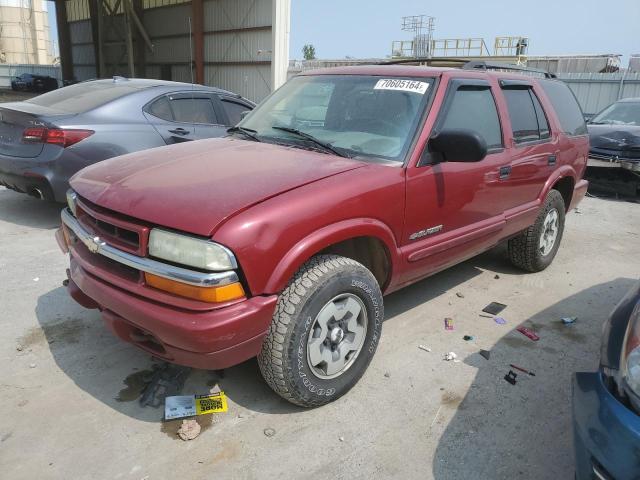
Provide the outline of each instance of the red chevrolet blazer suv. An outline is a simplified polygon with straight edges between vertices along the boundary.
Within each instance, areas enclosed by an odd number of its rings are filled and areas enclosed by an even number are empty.
[[[309,407],[323,405],[345,394],[363,374],[377,349],[384,317],[383,296],[507,241],[510,261],[527,272],[541,271],[551,263],[561,243],[566,215],[584,196],[588,185],[583,178],[590,143],[580,107],[566,84],[554,79],[480,69],[458,69],[389,65],[318,70],[296,76],[260,104],[223,138],[184,143],[120,156],[85,168],[73,177],[57,238],[63,250],[70,253],[68,291],[83,307],[100,309],[105,322],[117,336],[166,361],[204,369],[223,369],[257,356],[265,380],[276,393],[296,404]]]

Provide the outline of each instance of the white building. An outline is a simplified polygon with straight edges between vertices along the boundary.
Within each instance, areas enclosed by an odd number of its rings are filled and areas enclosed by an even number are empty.
[[[0,63],[19,64],[50,64],[54,61],[52,43],[50,39],[47,8],[48,0],[0,0]]]

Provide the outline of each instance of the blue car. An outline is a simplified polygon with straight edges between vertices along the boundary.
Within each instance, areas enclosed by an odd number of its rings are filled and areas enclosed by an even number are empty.
[[[600,367],[596,373],[575,373],[573,380],[573,420],[576,463],[576,479],[635,480],[640,479],[640,281],[628,293],[615,308],[604,326]]]

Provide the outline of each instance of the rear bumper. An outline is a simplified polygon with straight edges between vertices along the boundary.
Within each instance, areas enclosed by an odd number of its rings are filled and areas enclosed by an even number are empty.
[[[69,187],[68,180],[76,171],[67,171],[71,162],[66,161],[69,153],[54,145],[45,145],[43,151],[40,156],[32,158],[22,158],[5,156],[0,154],[0,185],[19,192],[37,196],[35,190],[41,191],[43,199],[62,203],[66,203],[66,192]]]
[[[55,196],[48,179],[44,176],[38,174],[26,172],[22,175],[4,171],[0,164],[0,186],[4,186],[12,190],[46,200],[55,201]]]
[[[270,324],[277,300],[276,296],[257,296],[226,307],[205,311],[191,311],[157,303],[132,294],[100,279],[87,272],[71,256],[68,291],[78,303],[88,308],[100,308],[103,320],[118,337],[166,361],[202,369],[223,369],[240,363],[257,355]]]
[[[589,184],[587,180],[581,179],[575,184],[570,206],[568,210],[574,209],[582,200],[585,196],[587,192],[588,186]]]
[[[590,480],[596,478],[623,480],[638,479],[640,472],[640,417],[627,408],[608,391],[599,372],[594,373],[578,373],[574,375],[572,396],[574,441],[577,480]]]

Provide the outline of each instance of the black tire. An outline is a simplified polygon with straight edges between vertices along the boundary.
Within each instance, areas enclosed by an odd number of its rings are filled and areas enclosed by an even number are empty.
[[[304,264],[296,273],[280,296],[269,331],[258,356],[258,361],[263,377],[273,390],[288,401],[303,407],[313,407],[320,406],[335,400],[350,390],[365,372],[376,350],[380,336],[384,314],[382,294],[375,278],[369,270],[355,260],[335,255],[318,255]],[[341,295],[352,295],[358,298],[366,311],[366,319],[360,317],[367,327],[362,345],[347,368],[333,378],[322,378],[315,373],[307,359],[307,344],[310,332],[320,311],[330,302]]]
[[[565,221],[565,204],[562,195],[556,190],[551,190],[548,194],[536,220],[534,224],[517,236],[508,241],[508,255],[511,262],[517,267],[530,272],[538,272],[547,268],[552,262],[560,245],[563,234]],[[540,241],[545,232],[544,223],[547,216],[554,208],[558,215],[558,230],[553,247],[545,255],[540,247]]]

